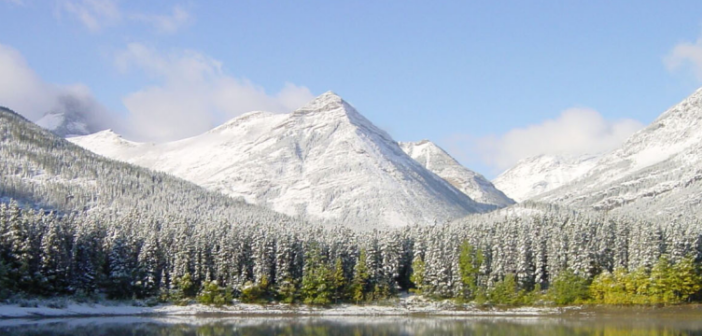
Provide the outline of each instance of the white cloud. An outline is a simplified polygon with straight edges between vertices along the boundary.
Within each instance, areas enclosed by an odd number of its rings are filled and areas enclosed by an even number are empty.
[[[174,33],[187,24],[193,19],[190,14],[184,7],[177,5],[173,7],[171,14],[161,15],[146,14],[142,13],[133,14],[131,17],[132,19],[146,23],[154,27],[159,33]]]
[[[79,21],[92,32],[100,32],[106,27],[118,25],[126,20],[129,21],[141,22],[151,26],[159,33],[174,33],[192,21],[192,16],[183,6],[175,5],[172,9],[170,14],[150,14],[133,11],[125,11],[120,6],[119,1],[115,0],[62,0],[58,3],[57,14],[59,17],[64,14],[68,14]],[[22,0],[4,0],[7,1],[24,1]]]
[[[19,52],[10,47],[0,44],[0,99],[0,105],[12,109],[33,121],[38,121],[46,112],[68,110],[77,111],[86,116],[88,122],[98,129],[112,128],[132,139],[158,141],[173,140],[201,133],[241,114],[256,110],[275,112],[289,112],[303,105],[314,97],[307,88],[287,83],[278,93],[268,95],[263,88],[244,79],[240,79],[227,75],[223,70],[220,62],[197,52],[189,51],[164,54],[140,44],[131,44],[117,56],[117,64],[124,71],[135,69],[145,71],[157,84],[126,95],[122,100],[129,113],[124,117],[120,117],[97,102],[88,88],[81,84],[62,86],[45,82],[31,69]]]
[[[0,75],[0,105],[10,108],[23,115],[29,119],[34,120],[41,116],[56,103],[56,99],[58,88],[43,82],[33,71],[26,62],[20,53],[14,49],[0,44]]]
[[[67,86],[62,86],[46,83],[31,69],[19,52],[10,47],[0,44],[0,73],[4,74],[0,78],[0,105],[5,106],[24,116],[31,121],[38,121],[45,113],[53,111],[58,112],[69,110],[80,113],[86,116],[88,122],[96,128],[106,128],[115,124],[106,109],[97,102],[88,88],[83,85],[78,84]]]
[[[127,95],[123,101],[129,112],[129,122],[134,133],[130,135],[143,140],[157,141],[178,139],[201,133],[229,119],[253,110],[262,110],[281,113],[293,111],[314,97],[307,88],[289,84],[276,94],[270,95],[262,88],[245,79],[234,78],[223,71],[221,62],[197,52],[189,51],[164,54],[138,43],[128,44],[126,49],[116,56],[116,65],[124,71],[136,68],[149,74],[158,84]]]
[[[79,0],[77,1],[64,1],[59,4],[59,14],[64,12],[74,16],[87,28],[93,32],[99,32],[105,27],[117,24],[122,20],[122,12],[118,5],[117,1],[111,0]]]
[[[664,63],[669,71],[676,71],[688,67],[693,73],[698,80],[702,80],[702,36],[693,43],[688,41],[677,44],[664,58]]]
[[[453,139],[454,147],[457,142],[468,143],[468,147],[472,153],[477,154],[482,162],[492,167],[497,171],[501,171],[511,167],[519,160],[529,157],[544,154],[570,155],[593,154],[611,150],[619,146],[635,132],[643,127],[641,123],[633,119],[606,120],[601,114],[594,110],[586,108],[571,108],[562,112],[560,116],[555,119],[550,119],[538,124],[513,129],[504,134],[472,139],[458,136]]]

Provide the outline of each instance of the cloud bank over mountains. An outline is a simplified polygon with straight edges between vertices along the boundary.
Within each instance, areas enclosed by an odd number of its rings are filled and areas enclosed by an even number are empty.
[[[247,112],[260,110],[277,113],[289,113],[314,98],[309,89],[286,82],[282,90],[272,95],[267,94],[263,88],[246,79],[236,78],[225,73],[221,62],[196,51],[188,51],[163,53],[141,44],[131,43],[115,57],[115,61],[119,69],[125,72],[135,70],[148,74],[157,84],[129,94],[122,100],[129,112],[128,119],[135,132],[147,140],[175,140],[205,132],[225,121]]]
[[[557,118],[546,120],[540,123],[512,129],[503,134],[489,136],[478,138],[463,136],[456,136],[451,139],[454,149],[461,148],[470,155],[487,165],[494,168],[495,174],[511,167],[520,160],[529,157],[546,154],[555,155],[572,155],[591,154],[605,152],[616,148],[623,143],[635,132],[639,130],[644,126],[641,122],[631,119],[607,120],[598,111],[588,108],[569,108],[561,113]]]
[[[121,128],[118,121],[106,108],[96,101],[89,88],[81,84],[67,85],[58,85],[45,82],[33,71],[19,52],[10,47],[0,44],[0,72],[4,76],[0,76],[0,104],[12,109],[33,121],[40,119],[43,115],[49,112],[62,112],[70,109],[84,112],[99,128],[108,128],[114,126]]]
[[[692,73],[698,81],[702,81],[702,35],[694,42],[687,41],[676,44],[673,48],[664,58],[664,63],[668,70],[672,72],[680,71],[686,69]]]
[[[140,71],[150,75],[156,84],[126,94],[123,99],[125,111],[110,111],[96,100],[87,86],[81,84],[59,85],[46,82],[32,69],[20,53],[11,47],[0,44],[0,96],[0,104],[12,109],[35,122],[48,112],[80,108],[81,112],[105,129],[112,128],[133,139],[159,142],[173,140],[202,133],[236,116],[254,110],[282,113],[294,110],[313,98],[312,92],[305,87],[288,83],[277,93],[269,94],[261,87],[248,80],[234,77],[225,73],[221,62],[195,51],[164,53],[134,42],[115,55],[115,63],[121,71]]]

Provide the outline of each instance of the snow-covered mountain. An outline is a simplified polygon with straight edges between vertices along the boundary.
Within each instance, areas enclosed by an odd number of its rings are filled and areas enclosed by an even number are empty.
[[[36,124],[44,128],[61,137],[70,137],[86,135],[94,133],[104,129],[100,126],[100,121],[91,115],[90,106],[85,106],[86,103],[73,97],[67,96],[60,98],[59,104],[52,110],[45,113],[43,117],[35,122]]]
[[[427,140],[423,140],[418,142],[401,142],[400,147],[410,156],[429,170],[445,180],[477,202],[498,207],[504,207],[515,203],[507,196],[481,175],[468,169],[463,166],[441,148],[432,142]]]
[[[595,166],[600,156],[596,155],[567,156],[561,155],[540,155],[521,160],[513,167],[502,173],[492,181],[497,188],[516,201],[521,202],[560,187],[578,178],[586,173]]]
[[[492,208],[477,203],[451,185],[410,158],[388,134],[375,126],[335,93],[327,92],[291,114],[274,114],[263,112],[254,112],[243,115],[199,136],[163,144],[134,143],[122,139],[111,131],[69,139],[82,147],[103,155],[172,174],[213,190],[237,197],[242,197],[249,202],[266,206],[282,213],[344,224],[348,226],[368,228],[440,222]]]
[[[81,148],[39,127],[13,111],[0,107],[0,163],[0,202],[6,203],[12,200],[20,203],[22,207],[56,210],[60,212],[86,214],[112,220],[129,217],[128,222],[143,224],[149,219],[170,224],[184,223],[205,225],[211,222],[227,223],[231,225],[244,224],[268,225],[293,224],[299,221],[264,208],[244,203],[167,174],[108,159]]]
[[[649,126],[631,136],[624,145],[602,157],[590,171],[567,185],[537,197],[541,201],[555,202],[580,207],[586,207],[603,210],[629,211],[650,214],[683,214],[702,213],[702,122],[702,88],[665,112]]]

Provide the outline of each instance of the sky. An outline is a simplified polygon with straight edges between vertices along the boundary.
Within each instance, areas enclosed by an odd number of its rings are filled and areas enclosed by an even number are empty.
[[[426,1],[238,1],[0,0],[0,103],[35,121],[48,111],[63,108],[67,100],[77,101],[109,127],[131,140],[162,142],[199,134],[245,112],[256,110],[287,113],[327,90],[335,91],[375,124],[389,132],[397,141],[433,140],[468,167],[492,178],[525,157],[544,154],[578,155],[609,151],[702,85],[702,1],[444,1],[437,4]]]

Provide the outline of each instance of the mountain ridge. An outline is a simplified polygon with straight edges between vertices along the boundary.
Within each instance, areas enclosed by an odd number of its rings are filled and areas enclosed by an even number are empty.
[[[594,167],[601,155],[584,154],[575,156],[557,155],[539,155],[522,159],[513,166],[496,177],[492,181],[495,186],[516,201],[521,202],[538,196],[549,191],[556,189],[576,179],[585,174]]]
[[[597,210],[626,212],[631,211],[654,215],[696,214],[701,212],[702,195],[702,171],[699,167],[702,163],[702,89],[698,89],[692,94],[665,111],[651,124],[631,136],[623,145],[603,156],[593,168],[587,173],[570,183],[536,198],[540,201],[553,202],[584,208],[592,208]]]

